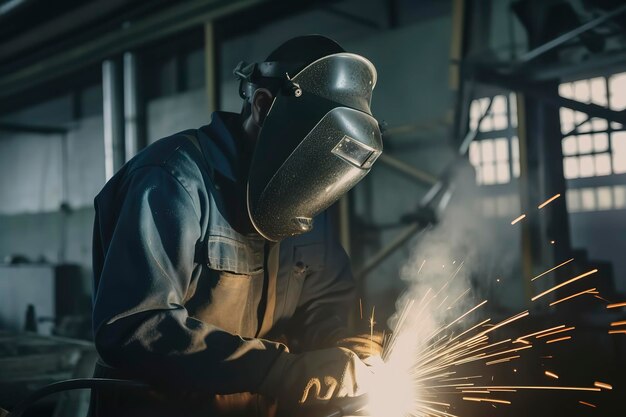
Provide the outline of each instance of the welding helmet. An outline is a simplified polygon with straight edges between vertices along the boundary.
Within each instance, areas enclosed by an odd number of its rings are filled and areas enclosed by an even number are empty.
[[[362,56],[345,52],[338,52],[320,57],[294,73],[284,72],[283,63],[272,61],[256,64],[252,70],[263,74],[277,85],[272,105],[263,123],[252,159],[247,187],[247,202],[248,214],[255,229],[268,240],[275,241],[310,231],[313,226],[313,218],[335,202],[366,175],[382,151],[382,140],[378,121],[371,115],[370,102],[377,75],[374,65]],[[241,94],[245,97],[251,87],[242,83]]]

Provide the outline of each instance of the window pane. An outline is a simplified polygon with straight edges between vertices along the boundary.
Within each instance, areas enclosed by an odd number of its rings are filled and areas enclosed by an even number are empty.
[[[598,187],[596,191],[597,191],[597,205],[598,209],[602,210],[606,210],[611,209],[613,204],[612,193],[612,187]]]
[[[611,138],[611,147],[614,152],[617,151],[626,152],[626,131],[621,131],[623,132],[616,132],[612,133]]]
[[[574,125],[577,125],[582,124],[587,121],[588,117],[586,114],[581,112],[575,111],[574,114]],[[581,131],[584,131],[584,129],[590,130],[590,126],[586,124],[586,125],[580,127]]]
[[[519,140],[517,136],[515,136],[511,138],[511,151],[512,157],[511,159],[515,160],[519,160]]]
[[[615,174],[619,174],[626,173],[626,152],[613,151],[613,171]]]
[[[574,111],[570,109],[566,108],[560,108],[560,114],[561,130],[564,134],[569,132],[573,129],[575,125],[574,120]]]
[[[577,142],[577,137],[575,136],[571,136],[564,138],[562,141],[562,147],[563,155],[573,155],[577,154],[578,149]]]
[[[501,95],[499,95],[494,97],[492,107],[492,112],[497,115],[502,114],[506,114],[506,103],[505,96]]]
[[[573,98],[573,92],[572,83],[564,83],[559,85],[559,95],[566,98]]]
[[[591,153],[591,152],[593,148],[591,135],[587,134],[582,135],[578,136],[578,153],[580,154],[584,154]]]
[[[499,162],[497,165],[497,182],[500,183],[508,183],[510,180],[510,174],[508,161],[506,162]]]
[[[480,124],[479,129],[480,132],[490,132],[494,130],[493,125],[493,117],[490,112],[490,114],[485,117]]]
[[[482,155],[482,159],[483,163],[486,162],[490,162],[494,161],[494,150],[493,141],[489,139],[481,141]]]
[[[591,120],[592,130],[595,131],[605,131],[607,128],[608,124],[606,119],[594,118]]]
[[[590,211],[596,209],[596,205],[594,189],[592,188],[586,188],[580,189],[581,197],[581,206],[584,211]]]
[[[469,159],[471,164],[476,167],[480,165],[480,143],[474,141],[470,143],[469,152]]]
[[[574,85],[574,99],[578,101],[585,102],[590,102],[591,96],[588,80],[581,80],[573,83]]]
[[[600,154],[595,154],[595,175],[598,176],[607,175],[611,174],[611,170],[610,155],[609,153],[604,153]]]
[[[512,161],[512,172],[514,177],[517,178],[520,176],[520,163],[519,159],[517,159]]]
[[[609,80],[609,88],[611,95],[611,107],[616,110],[620,110],[626,108],[626,72],[611,76]]]
[[[626,132],[614,132],[611,137],[611,145],[613,157],[613,172],[616,174],[626,173]]]
[[[497,161],[508,161],[508,141],[505,137],[500,139],[496,139],[494,140],[495,146],[495,157]]]
[[[570,190],[568,190],[566,194],[566,200],[567,208],[569,212],[576,212],[580,211],[580,204],[581,206],[580,198],[580,194],[578,190],[574,189]]]
[[[563,161],[564,165],[564,176],[566,179],[579,178],[579,164],[578,157],[565,157]]]
[[[595,173],[593,155],[584,155],[579,157],[580,168],[579,177],[592,177]]]
[[[482,170],[482,180],[483,184],[494,184],[496,181],[496,175],[495,168],[494,164],[490,163],[486,164],[484,164]]]
[[[507,129],[508,125],[507,115],[505,114],[499,114],[493,116],[493,130],[495,131],[499,131]]]
[[[607,105],[606,86],[604,77],[598,77],[590,80],[591,98],[592,102],[599,105],[605,106]]]
[[[603,152],[608,150],[608,134],[604,133],[599,133],[601,134],[595,134],[593,137],[593,143],[594,151],[597,152]]]

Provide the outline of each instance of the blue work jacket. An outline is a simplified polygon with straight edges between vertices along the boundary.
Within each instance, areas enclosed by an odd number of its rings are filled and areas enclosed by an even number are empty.
[[[275,247],[245,226],[245,181],[242,177],[241,147],[237,144],[238,114],[213,113],[211,124],[196,130],[188,130],[157,141],[143,150],[120,169],[94,200],[96,212],[93,244],[94,292],[93,321],[95,344],[101,358],[107,365],[156,384],[183,390],[214,394],[255,392],[284,346],[275,340],[284,340],[293,349],[306,350],[331,346],[345,333],[348,310],[354,307],[354,286],[348,258],[336,238],[327,212],[316,218],[314,230],[303,235],[283,240]],[[267,254],[278,249],[278,269],[273,280],[267,270]]]

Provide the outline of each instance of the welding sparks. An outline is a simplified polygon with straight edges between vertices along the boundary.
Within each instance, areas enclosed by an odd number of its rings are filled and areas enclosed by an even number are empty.
[[[467,397],[463,397],[463,400],[469,401],[482,402],[488,402],[502,404],[511,404],[511,402],[510,401],[495,399],[485,398]]]
[[[626,325],[626,320],[622,321],[611,322],[613,323],[609,324],[613,327],[617,326]]]
[[[523,214],[521,215],[512,221],[511,220],[511,225],[513,225],[524,219],[526,216],[526,214]]]
[[[594,386],[600,388],[608,390],[612,390],[613,387],[609,384],[598,381],[595,381],[594,384]]]
[[[531,301],[534,301],[544,296],[545,295],[565,286],[570,284],[578,280],[598,272],[598,269],[594,269],[592,270],[587,272],[579,275],[566,281],[551,288],[531,298]],[[623,304],[626,306],[626,303]]]
[[[384,369],[381,373],[375,372],[377,389],[370,392],[370,414],[377,417],[462,417],[450,413],[458,407],[458,401],[495,404],[512,404],[508,397],[500,398],[523,390],[570,391],[597,392],[607,388],[596,383],[593,387],[514,385],[483,385],[489,377],[494,382],[493,366],[522,359],[540,341],[550,344],[569,340],[573,337],[565,333],[574,331],[576,327],[563,324],[540,330],[534,330],[522,336],[500,339],[496,331],[528,317],[530,312],[526,310],[494,323],[488,318],[477,318],[487,300],[475,302],[449,318],[450,310],[469,301],[460,302],[471,292],[465,289],[459,296],[450,293],[452,281],[459,271],[460,267],[437,289],[427,287],[416,297],[406,297],[394,320],[393,331],[385,342],[381,364]],[[592,270],[566,281],[536,296],[533,301],[557,289],[597,272]],[[544,371],[545,376],[557,380],[560,376],[551,371]],[[436,313],[446,317],[445,323],[434,319]],[[373,308],[370,320],[370,330],[374,328]],[[572,259],[556,266],[545,274],[572,261]],[[562,302],[574,298],[575,294],[558,301]],[[465,369],[472,370],[470,375],[463,375]],[[517,368],[509,371],[517,374]],[[595,287],[585,291],[594,292]],[[485,372],[475,372],[482,368]]]
[[[596,408],[596,405],[583,401],[579,401],[580,404],[588,406],[594,408]]]
[[[615,303],[609,304],[605,307],[608,309],[617,308],[626,307],[626,302],[618,302],[620,303]]]
[[[546,271],[532,278],[531,281],[534,281],[539,278],[561,267],[573,261],[575,259],[573,258],[570,259]]]
[[[546,344],[549,344],[563,341],[568,340],[572,338],[571,336],[566,336],[564,337],[558,338],[546,341]]]
[[[535,337],[537,338],[537,339],[550,336],[567,331],[570,331],[576,328],[572,326],[573,327],[570,327],[564,328],[547,333],[541,334]]]
[[[562,196],[560,195],[562,194],[556,194],[547,200],[542,203],[538,206],[538,209],[541,209],[552,202]]]
[[[590,288],[592,289],[585,290],[569,296],[563,298],[556,301],[550,303],[549,305],[552,306],[556,305],[562,302],[567,301],[569,300],[588,293],[592,293],[597,289],[595,288]]]

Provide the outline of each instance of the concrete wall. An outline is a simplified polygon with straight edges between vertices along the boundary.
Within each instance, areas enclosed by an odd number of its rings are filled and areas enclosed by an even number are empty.
[[[16,255],[26,256],[29,260],[53,263],[75,263],[81,265],[84,271],[84,291],[89,294],[91,285],[91,232],[93,225],[93,198],[104,184],[103,131],[102,116],[92,115],[102,103],[98,87],[92,87],[81,92],[86,117],[76,120],[72,120],[72,104],[69,94],[10,114],[3,115],[1,120],[28,125],[44,125],[68,128],[68,133],[51,135],[28,133],[0,134],[0,260]]]

